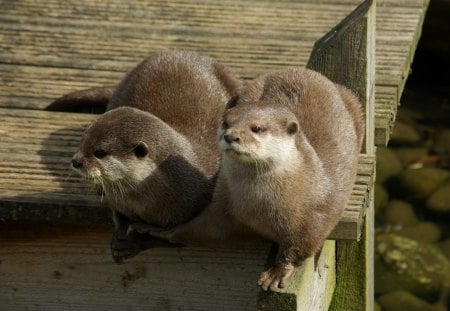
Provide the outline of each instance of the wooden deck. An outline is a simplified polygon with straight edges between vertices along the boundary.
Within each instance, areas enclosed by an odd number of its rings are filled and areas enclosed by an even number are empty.
[[[360,1],[355,0],[285,1],[209,1],[202,4],[189,1],[116,1],[100,2],[78,1],[39,1],[31,0],[9,1],[3,0],[1,4],[0,20],[1,30],[0,69],[3,83],[0,87],[0,107],[42,109],[53,99],[72,90],[117,83],[124,74],[152,51],[169,48],[188,49],[204,52],[232,67],[244,78],[253,78],[266,71],[287,66],[305,66],[314,42],[318,39],[349,13]],[[376,141],[378,145],[387,143],[401,93],[408,75],[421,28],[428,0],[378,0],[377,4],[376,65]]]
[[[77,145],[80,131],[94,117],[82,115],[58,115],[39,111],[60,95],[74,90],[118,83],[124,74],[152,51],[170,48],[198,50],[227,64],[244,78],[253,78],[264,72],[288,66],[305,66],[314,43],[356,7],[359,1],[252,1],[243,3],[239,1],[210,1],[202,5],[191,1],[171,1],[131,2],[111,1],[98,3],[22,0],[24,1],[2,1],[0,66],[2,83],[0,87],[0,108],[0,114],[5,121],[0,126],[0,133],[4,133],[0,144],[1,160],[0,183],[2,207],[0,211],[1,219],[30,219],[77,223],[81,220],[88,223],[104,222],[108,218],[100,215],[104,210],[97,209],[93,212],[92,206],[100,206],[99,200],[77,176],[72,176],[66,166]],[[387,141],[421,27],[427,2],[414,0],[402,1],[380,0],[377,7],[375,138],[377,143],[383,144]],[[331,237],[356,239],[360,233],[356,225],[365,210],[354,206],[364,202],[364,184],[369,184],[372,170],[368,166],[371,158],[362,157],[363,163],[351,203],[342,221],[343,235],[338,227]],[[24,130],[10,131],[11,126],[21,125]],[[24,123],[35,129],[31,134]],[[354,232],[348,235],[350,226]],[[31,111],[16,110],[25,108]]]
[[[59,300],[69,306],[78,300],[63,296],[68,293],[57,284],[63,278],[71,288],[84,277],[92,279],[91,273],[100,265],[106,279],[75,290],[85,298],[95,288],[98,297],[83,304],[86,310],[108,305],[108,290],[123,296],[122,306],[134,304],[137,310],[149,305],[163,309],[209,309],[217,304],[205,305],[204,298],[221,291],[231,291],[225,284],[232,284],[233,304],[224,297],[216,300],[224,310],[254,309],[256,288],[250,284],[265,263],[269,245],[256,248],[243,262],[236,250],[211,251],[191,249],[179,251],[159,250],[141,255],[120,268],[111,264],[109,256],[109,226],[100,226],[110,222],[107,206],[87,185],[68,170],[70,159],[76,149],[84,127],[94,119],[94,115],[42,111],[52,100],[71,91],[91,87],[117,84],[127,71],[153,51],[173,48],[200,51],[228,65],[247,80],[271,70],[291,66],[305,66],[315,42],[349,14],[361,1],[352,0],[246,1],[231,0],[194,2],[186,0],[158,1],[70,1],[0,0],[0,165],[0,221],[14,224],[1,227],[0,274],[7,280],[0,287],[11,306],[29,306],[34,302],[20,292],[35,290],[34,298],[43,305],[48,300],[47,289],[31,287],[46,279]],[[387,142],[420,33],[428,0],[377,0],[376,31],[375,142],[380,146]],[[371,195],[369,191],[374,180],[374,159],[372,154],[361,154],[357,181],[344,216],[329,238],[357,240],[361,234],[362,221]],[[185,284],[187,290],[169,302],[162,298],[144,302],[144,292],[129,293],[127,287],[136,281],[149,289],[153,298],[165,291],[175,295],[173,284]],[[203,293],[192,287],[204,268],[209,276],[201,282],[211,285],[211,291]],[[44,261],[57,262],[50,257],[52,251],[64,264],[55,263],[50,271],[35,258],[40,252]],[[28,263],[43,269],[42,273],[22,275],[18,268]],[[99,288],[105,281],[123,279],[122,288]],[[16,256],[22,247],[30,247],[29,240],[35,237],[38,246],[22,256]],[[151,263],[160,263],[178,255],[158,272],[151,268]],[[48,227],[21,225],[24,221],[45,222]],[[217,257],[232,266],[218,271]],[[29,231],[17,237],[6,234],[12,229]],[[74,276],[73,266],[85,265],[79,278]],[[177,277],[177,268],[187,274],[185,282]],[[69,246],[52,250],[52,245],[64,243],[66,238]],[[155,280],[147,280],[146,275],[156,275]],[[165,273],[175,280],[168,283]],[[241,274],[234,280],[229,276],[234,274]],[[13,280],[18,273],[20,281]]]

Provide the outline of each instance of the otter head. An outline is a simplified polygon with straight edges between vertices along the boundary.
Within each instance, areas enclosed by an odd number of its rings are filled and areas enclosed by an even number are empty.
[[[71,164],[72,168],[83,177],[102,187],[105,192],[125,193],[127,190],[134,189],[154,171],[156,167],[153,156],[157,144],[149,143],[152,136],[158,136],[160,129],[157,125],[163,122],[150,114],[130,107],[119,107],[104,114],[88,127],[80,144],[79,150],[74,154]]]
[[[224,115],[222,125],[219,129],[219,148],[224,156],[230,159],[241,163],[271,166],[287,160],[292,153],[296,148],[296,137],[299,130],[299,125],[297,119],[293,113],[283,106],[273,105],[269,102],[257,101],[259,102],[238,102],[229,106]]]

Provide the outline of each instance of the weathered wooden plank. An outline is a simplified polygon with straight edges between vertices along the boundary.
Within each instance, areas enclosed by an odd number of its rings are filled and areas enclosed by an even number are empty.
[[[373,204],[374,188],[374,171],[369,175],[365,176],[369,178],[367,196],[365,200],[366,206],[366,212],[362,219],[362,228],[363,234],[359,243],[347,241],[339,241],[336,243],[337,251],[337,277],[338,281],[330,308],[330,310],[363,310],[372,311],[374,304],[374,273],[373,269],[374,261],[373,253],[374,235],[374,208]],[[361,89],[356,93],[365,95],[361,99],[363,104],[366,108],[366,131],[370,131],[366,136],[366,152],[369,158],[375,156],[375,111],[374,107],[375,101],[374,97],[375,93],[374,83],[375,77],[375,27],[376,9],[374,4],[368,10],[362,29],[364,36],[365,44],[361,53],[367,61],[364,66],[358,66],[364,70],[364,83],[360,84]],[[358,175],[358,179],[362,175]]]
[[[376,97],[376,122],[375,141],[376,145],[386,145],[388,141],[401,95],[409,73],[414,54],[421,32],[424,17],[429,1],[427,0],[406,1],[378,0],[376,28],[377,33],[376,48],[377,63],[376,64],[377,80]],[[383,91],[378,90],[383,86],[395,87],[395,90],[391,91],[389,95],[396,95],[396,97],[391,97],[387,100]]]
[[[82,219],[82,223],[110,223],[109,211],[105,208],[92,210],[92,207],[107,206],[106,202],[101,203],[101,197],[80,178],[70,170],[70,159],[76,151],[84,129],[97,116],[87,114],[61,113],[33,110],[10,109],[0,108],[0,117],[2,121],[0,125],[0,198],[3,203],[0,208],[0,220],[46,220],[54,222],[77,223]],[[358,223],[361,217],[361,203],[357,210],[349,208],[355,204],[359,204],[364,198],[364,188],[357,188],[342,219],[342,231],[340,224],[329,238],[357,239],[360,234],[360,229]],[[370,173],[373,169],[373,160],[362,155],[359,170],[361,179],[357,182],[363,186],[369,181]]]
[[[366,135],[363,150],[369,156],[373,156],[375,151],[374,145],[375,119],[374,101],[375,79],[375,5],[370,1],[365,1],[353,12],[354,16],[350,15],[340,24],[331,30],[329,34],[315,44],[314,50],[308,63],[308,67],[319,71],[335,82],[346,86],[356,93],[361,102],[365,118]],[[360,243],[352,242],[350,246],[344,243],[337,242],[337,250],[338,256],[347,255],[345,259],[338,257],[337,262],[337,279],[336,290],[330,308],[332,310],[373,310],[373,258],[371,252],[374,231],[372,226],[373,216],[369,213],[361,215],[361,225],[368,229],[368,234],[363,235],[363,239]],[[359,169],[366,173],[357,175],[356,184],[362,184],[367,185],[369,199],[373,190],[373,172],[367,167]],[[349,275],[344,274],[342,266],[351,265],[356,272],[348,282]],[[372,208],[369,201],[366,206],[368,210]],[[358,253],[352,253],[356,247]]]
[[[11,223],[0,226],[0,274],[2,281],[0,285],[0,300],[2,304],[1,310],[29,310],[31,306],[37,310],[196,310],[255,310],[258,287],[256,281],[259,274],[263,269],[270,245],[257,245],[253,248],[241,249],[215,249],[191,248],[153,249],[145,252],[121,265],[114,264],[110,255],[109,243],[112,228],[108,226],[55,226]],[[321,266],[321,272],[326,273],[325,267]]]
[[[4,79],[10,82],[3,89],[0,85],[0,107],[43,108],[49,101],[71,90],[101,85],[117,83],[122,75],[152,51],[167,48],[180,48],[201,51],[226,63],[245,78],[253,78],[267,71],[293,65],[304,65],[314,41],[348,13],[360,1],[282,1],[274,3],[263,1],[240,2],[235,0],[223,2],[194,3],[187,1],[176,1],[128,2],[124,4],[117,1],[93,4],[86,2],[65,2],[63,6],[59,1],[43,2],[21,0],[4,2],[0,14],[2,46],[0,55],[3,62],[32,68],[34,72],[26,74],[24,80],[20,76],[20,69],[5,74]],[[379,0],[377,19],[377,85],[390,85],[397,87],[399,96],[406,80],[428,1],[403,1]],[[376,125],[377,144],[383,144],[387,141],[393,119],[391,114],[381,113],[386,106],[379,105],[377,96],[377,120]],[[77,79],[77,73],[64,75],[58,78],[39,71],[50,67],[61,68],[62,72],[70,68],[88,73],[90,77]],[[96,71],[101,71],[110,78],[102,82]],[[45,88],[54,82],[57,87]],[[390,105],[396,107],[398,100]]]
[[[374,62],[374,55],[368,58],[367,45],[371,42],[372,38],[366,38],[366,30],[367,26],[366,22],[360,22],[351,15],[348,15],[345,20],[334,28],[325,36],[315,44],[314,48],[307,65],[308,68],[319,71],[333,81],[346,86],[355,93],[363,105],[362,108],[365,119],[366,135],[363,151],[369,154],[373,154],[374,139],[373,135],[374,131],[374,104],[369,97],[373,92],[375,86],[373,78],[367,69],[375,65],[367,62]],[[355,16],[360,16],[365,14],[367,9],[367,5],[361,5],[354,12]],[[351,53],[349,49],[354,49]]]

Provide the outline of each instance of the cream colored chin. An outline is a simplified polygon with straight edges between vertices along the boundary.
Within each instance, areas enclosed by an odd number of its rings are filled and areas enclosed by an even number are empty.
[[[156,168],[155,163],[148,158],[144,159],[128,158],[130,159],[119,159],[109,155],[108,159],[101,161],[102,168],[103,174],[103,178],[111,182],[116,182],[120,180],[126,179],[135,183],[139,183],[145,180],[149,176],[153,173]]]
[[[248,162],[252,159],[248,156],[250,155],[244,154],[239,152],[234,149],[228,149],[224,151],[224,154],[231,159],[242,162]]]

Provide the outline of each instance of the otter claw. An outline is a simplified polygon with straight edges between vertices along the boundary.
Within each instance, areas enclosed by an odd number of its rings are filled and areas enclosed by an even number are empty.
[[[127,233],[128,235],[137,232],[140,234],[147,234],[152,236],[153,237],[171,241],[171,234],[173,230],[171,229],[167,229],[158,227],[144,223],[134,223],[129,226]]]
[[[136,241],[130,240],[121,240],[113,237],[112,241],[111,242],[111,254],[115,263],[120,264],[121,264],[127,259],[131,258],[135,256],[141,251],[145,248],[140,247]]]
[[[151,229],[157,228],[150,225],[143,223],[134,223],[130,225],[129,224],[126,235],[129,236],[137,232],[137,233],[142,234],[151,233],[149,232],[153,230]]]
[[[286,287],[286,282],[291,275],[294,271],[294,266],[290,263],[281,264],[275,265],[266,271],[262,272],[258,281],[258,285],[265,291],[269,290],[273,291],[277,291],[282,288]]]

